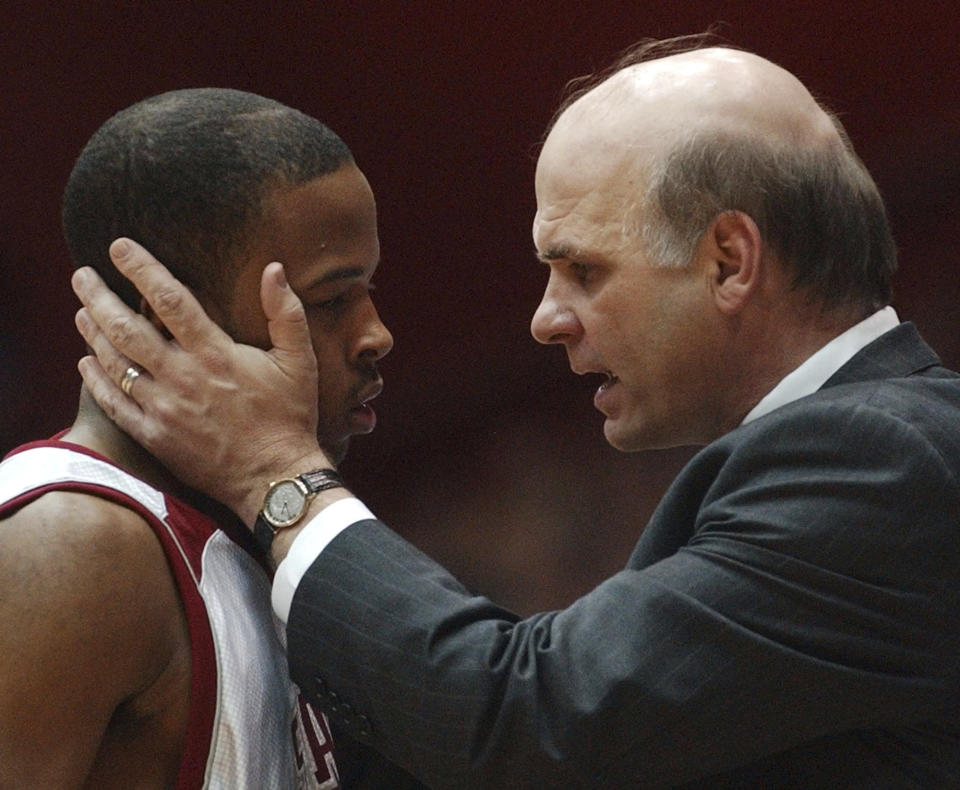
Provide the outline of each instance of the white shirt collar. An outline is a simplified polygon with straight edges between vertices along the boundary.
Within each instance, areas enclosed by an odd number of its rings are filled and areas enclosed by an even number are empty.
[[[786,404],[815,392],[835,373],[861,349],[897,325],[900,321],[893,307],[888,306],[879,310],[833,339],[812,355],[798,367],[788,374],[746,415],[741,424],[746,424]]]

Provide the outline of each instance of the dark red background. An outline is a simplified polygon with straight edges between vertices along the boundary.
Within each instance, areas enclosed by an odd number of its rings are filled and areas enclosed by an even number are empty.
[[[953,367],[960,365],[957,277],[953,241],[959,231],[960,117],[957,57],[960,23],[955,2],[880,3],[873,0],[806,2],[530,2],[524,3],[394,2],[288,3],[8,3],[1,49],[2,118],[0,249],[4,277],[0,340],[0,442],[4,451],[22,440],[52,433],[72,421],[79,381],[74,362],[83,349],[71,323],[76,304],[68,285],[70,263],[59,231],[59,196],[75,156],[93,131],[113,112],[144,97],[173,88],[206,85],[235,87],[266,94],[323,119],[347,140],[378,195],[384,261],[377,279],[379,305],[398,342],[383,368],[388,388],[377,404],[382,424],[373,437],[357,441],[344,469],[357,490],[399,530],[455,569],[469,584],[522,611],[565,604],[622,564],[663,488],[689,451],[620,456],[605,445],[590,400],[595,383],[572,377],[561,350],[536,347],[527,330],[546,272],[533,259],[529,230],[534,206],[532,183],[536,144],[567,80],[604,66],[637,39],[702,31],[715,22],[730,40],[789,67],[840,115],[887,198],[902,258],[895,306],[915,322]]]

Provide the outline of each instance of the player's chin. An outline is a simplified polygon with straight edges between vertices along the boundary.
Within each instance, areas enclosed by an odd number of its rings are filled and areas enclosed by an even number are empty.
[[[339,465],[345,458],[349,449],[350,435],[345,436],[335,439],[322,435],[318,435],[318,440],[321,447],[335,465]]]

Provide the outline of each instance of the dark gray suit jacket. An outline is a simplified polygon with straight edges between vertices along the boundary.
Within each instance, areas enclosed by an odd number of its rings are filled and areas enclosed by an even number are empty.
[[[362,522],[344,531],[318,558],[298,588],[287,627],[293,679],[332,719],[434,788],[618,788],[657,787],[935,788],[960,787],[960,376],[945,369],[909,323],[888,332],[853,358],[820,391],[735,430],[699,452],[676,479],[642,534],[626,568],[566,609],[521,619],[464,589],[450,574],[378,522]]]

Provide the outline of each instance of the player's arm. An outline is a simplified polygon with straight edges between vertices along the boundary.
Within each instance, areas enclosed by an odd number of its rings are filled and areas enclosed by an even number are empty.
[[[0,523],[0,632],[4,646],[0,650],[0,787],[80,787],[90,770],[112,717],[117,708],[152,686],[171,659],[180,610],[179,601],[162,550],[148,526],[134,513],[109,502],[81,494],[58,492],[43,496]]]

